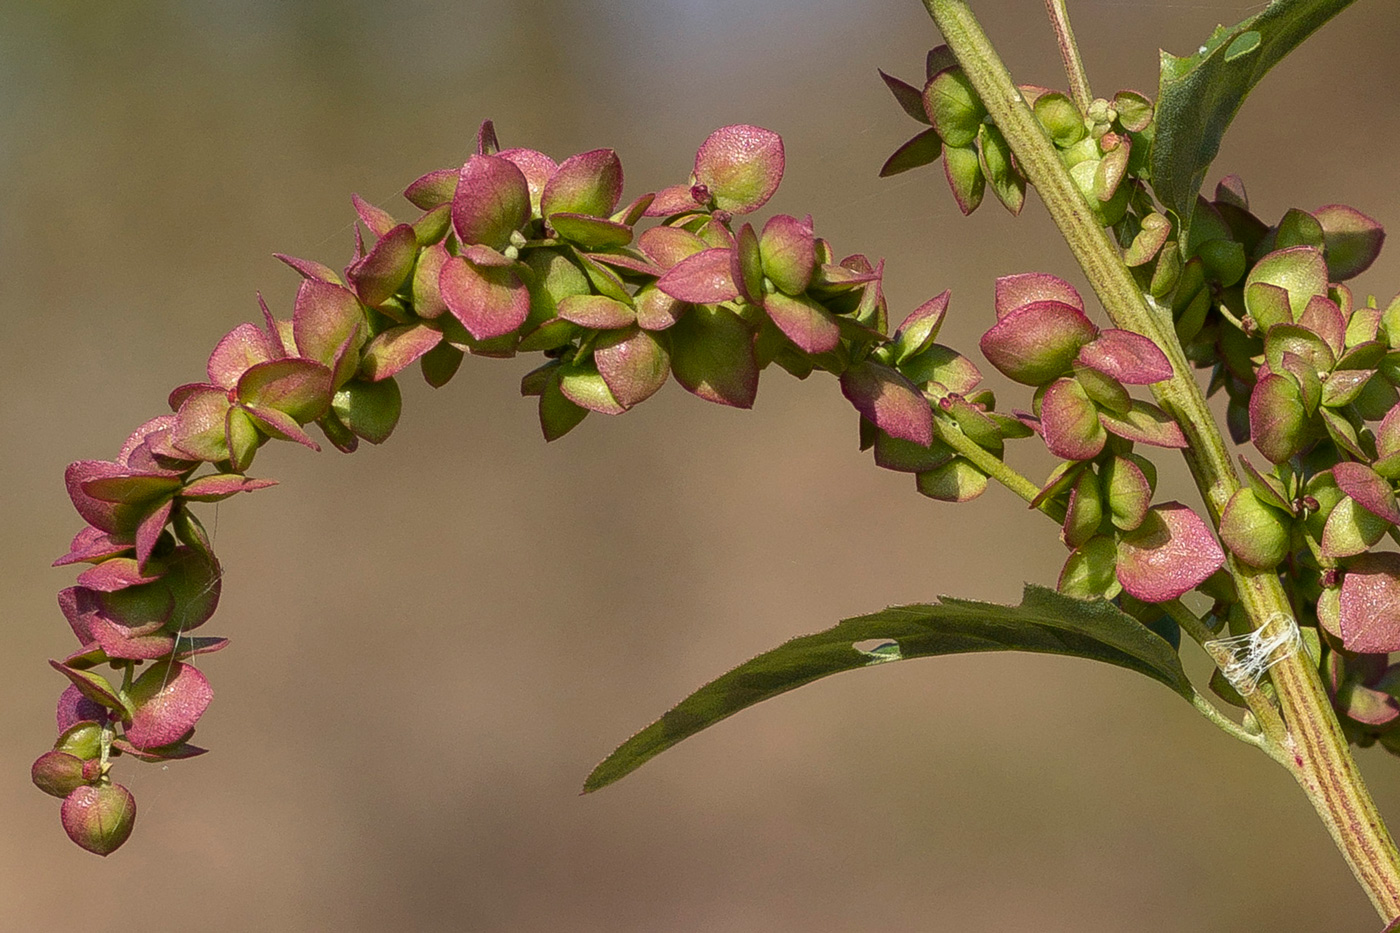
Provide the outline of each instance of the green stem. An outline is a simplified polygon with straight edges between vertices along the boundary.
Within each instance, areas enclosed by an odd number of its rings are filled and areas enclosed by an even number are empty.
[[[1178,625],[1185,632],[1198,644],[1202,644],[1216,637],[1214,632],[1196,614],[1192,612],[1177,598],[1158,604]]]
[[[1250,731],[1227,717],[1205,697],[1198,692],[1193,695],[1192,704],[1204,718],[1231,737],[1260,749],[1280,763],[1285,763],[1278,746],[1263,734]]]
[[[1287,729],[1277,711],[1265,695],[1256,689],[1248,689],[1240,692],[1262,732],[1247,730],[1227,718],[1208,699],[1197,693],[1193,699],[1193,705],[1211,722],[1233,736],[1260,748],[1281,764],[1286,764]],[[1157,604],[1192,639],[1207,650],[1213,660],[1217,660],[1213,648],[1216,638],[1215,633],[1196,614],[1192,612],[1177,598]]]
[[[937,437],[965,459],[1028,503],[1033,503],[1041,491],[1038,485],[968,437],[956,423],[946,418],[935,416],[934,427]],[[1064,520],[1064,508],[1048,499],[1039,504],[1038,509],[1059,523]]]
[[[1046,8],[1055,31],[1060,53],[1069,82],[1071,95],[1082,114],[1087,114],[1093,99],[1087,77],[1069,20],[1065,0],[1045,0]]]
[[[1162,349],[1173,367],[1173,377],[1152,387],[1158,402],[1177,421],[1190,444],[1184,455],[1214,523],[1240,485],[1222,438],[1173,330],[1170,313],[1142,295],[1115,247],[1082,198],[1054,148],[964,0],[922,0],[1010,146],[1021,167],[1035,187],[1115,325],[1148,337]],[[1296,652],[1269,671],[1287,730],[1284,762],[1309,799],[1377,911],[1386,920],[1400,918],[1400,855],[1360,775],[1316,669],[1305,652]],[[1280,617],[1292,619],[1291,607],[1276,573],[1252,569],[1227,554],[1227,566],[1255,629]]]

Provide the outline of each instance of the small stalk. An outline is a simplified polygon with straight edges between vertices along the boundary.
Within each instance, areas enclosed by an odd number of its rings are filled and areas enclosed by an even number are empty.
[[[1040,491],[1039,487],[1032,481],[968,437],[956,423],[941,417],[934,417],[934,428],[939,440],[951,447],[960,455],[1028,503],[1034,500]]]
[[[1030,179],[1116,326],[1148,337],[1162,349],[1172,366],[1173,377],[1152,387],[1158,403],[1178,422],[1190,446],[1183,452],[1211,517],[1217,526],[1224,507],[1240,484],[1224,442],[1174,332],[1170,314],[1142,295],[1111,240],[1092,214],[1048,139],[965,0],[923,0],[926,8]],[[1270,674],[1287,731],[1283,762],[1302,788],[1379,914],[1388,921],[1400,918],[1400,854],[1360,774],[1317,671],[1305,651],[1298,651],[1271,667]],[[1227,567],[1255,630],[1279,615],[1291,620],[1293,611],[1277,574],[1251,568],[1227,554]]]
[[[1212,724],[1233,738],[1262,750],[1272,758],[1282,764],[1281,750],[1262,733],[1252,732],[1227,717],[1205,697],[1198,692],[1193,695],[1192,702],[1197,711]]]
[[[1190,637],[1200,645],[1216,637],[1214,633],[1205,622],[1182,603],[1180,599],[1172,599],[1158,605]]]
[[[1035,483],[968,437],[956,423],[948,419],[934,416],[934,430],[938,438],[987,475],[1030,504],[1037,498],[1041,490]],[[1047,498],[1036,507],[1058,523],[1064,521],[1065,515],[1063,506]]]
[[[1065,0],[1045,0],[1047,12],[1055,32],[1061,57],[1069,83],[1071,95],[1080,112],[1087,115],[1093,99],[1087,77],[1070,23]]]

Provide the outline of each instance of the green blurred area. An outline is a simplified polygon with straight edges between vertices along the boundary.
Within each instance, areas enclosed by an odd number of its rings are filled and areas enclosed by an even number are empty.
[[[1053,526],[999,489],[963,507],[933,503],[856,451],[856,420],[831,379],[766,374],[754,413],[720,410],[671,386],[623,419],[596,417],[548,447],[516,383],[533,362],[469,359],[453,384],[436,392],[405,376],[405,417],[390,444],[350,456],[268,447],[252,470],[283,485],[205,510],[227,573],[224,602],[207,631],[234,639],[229,651],[202,661],[218,695],[198,734],[212,754],[168,767],[118,763],[140,807],[136,837],[107,861],[80,852],[62,835],[55,802],[29,786],[27,765],[53,741],[52,704],[64,682],[42,662],[72,650],[54,595],[72,573],[44,570],[80,525],[60,484],[68,460],[111,457],[130,429],[161,410],[170,387],[200,378],[209,347],[233,325],[257,317],[256,290],[285,317],[298,280],[271,255],[274,250],[342,266],[351,252],[351,191],[407,217],[399,191],[422,172],[462,162],[481,118],[494,118],[504,146],[527,145],[557,156],[612,145],[624,160],[628,197],[686,179],[696,145],[719,124],[756,122],[786,137],[787,177],[770,210],[813,215],[838,251],[883,256],[893,319],[947,287],[955,293],[943,340],[970,352],[989,323],[992,278],[1033,268],[1081,281],[1034,197],[1017,220],[990,203],[964,221],[935,167],[879,181],[882,159],[917,129],[886,94],[875,68],[914,80],[936,36],[918,3],[765,2],[31,2],[0,0],[0,414],[6,677],[0,687],[11,735],[0,774],[0,929],[28,931],[57,922],[154,930],[789,931],[987,931],[1374,930],[1374,917],[1303,798],[1265,757],[1227,740],[1156,683],[1082,661],[1020,656],[932,659],[829,679],[728,721],[593,797],[576,794],[595,761],[698,684],[783,640],[858,613],[942,594],[1015,601],[1023,580],[1053,583],[1064,555]],[[1341,200],[1396,225],[1400,18],[1380,0],[1350,9],[1268,79],[1246,106],[1209,178],[1240,171],[1262,217]],[[1095,90],[1154,89],[1157,46],[1182,53],[1258,4],[1079,2],[1071,7]],[[1002,0],[976,6],[1021,82],[1064,85],[1039,3]],[[1384,812],[1400,820],[1400,764],[1373,750],[1360,756]],[[1397,252],[1353,284],[1387,298],[1400,287]],[[1195,500],[1180,468],[1165,475],[1163,497]],[[1004,409],[1028,405],[1017,389],[994,379]],[[1012,458],[1039,473],[1047,458],[1024,449]]]

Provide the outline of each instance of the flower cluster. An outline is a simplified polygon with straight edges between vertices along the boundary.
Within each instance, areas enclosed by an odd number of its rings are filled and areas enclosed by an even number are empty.
[[[886,160],[880,175],[893,175],[943,159],[946,180],[962,213],[971,214],[982,202],[987,185],[1010,212],[1017,215],[1023,207],[1027,183],[1007,143],[947,46],[938,46],[928,53],[925,66],[926,80],[921,89],[881,71],[882,78],[908,116],[929,127],[904,143]],[[1122,90],[1111,100],[1096,100],[1085,115],[1065,93],[1027,84],[1019,89],[1054,143],[1073,179],[1105,227],[1122,222],[1131,201],[1144,202],[1145,190],[1137,180],[1149,147],[1153,108],[1149,99],[1136,91]]]
[[[1301,612],[1305,642],[1321,667],[1352,740],[1400,751],[1400,665],[1388,665],[1388,653],[1400,650],[1400,554],[1373,550],[1388,536],[1400,542],[1400,297],[1382,309],[1374,298],[1358,303],[1344,283],[1373,264],[1385,238],[1380,224],[1353,208],[1334,204],[1309,212],[1294,208],[1272,225],[1252,214],[1241,179],[1227,176],[1187,219],[1157,209],[1149,190],[1153,102],[1131,90],[1094,103],[1083,113],[1065,94],[1038,87],[1020,88],[1096,218],[1113,233],[1143,294],[1171,319],[1190,363],[1210,370],[1210,392],[1226,392],[1229,428],[1236,442],[1250,441],[1272,468],[1265,473],[1242,456],[1245,482],[1219,517],[1219,539],[1242,564],[1277,572]],[[1186,446],[1179,429],[1161,409],[1129,397],[1126,386],[1153,384],[1173,372],[1161,350],[1141,335],[1094,327],[1072,287],[1051,275],[1029,274],[998,282],[995,324],[982,339],[983,354],[1007,377],[1037,388],[1025,420],[1063,462],[1046,481],[1034,503],[1063,521],[1062,538],[1071,551],[1058,585],[1068,595],[1115,597],[1126,607],[1169,600],[1199,586],[1215,599],[1212,618],[1240,631],[1249,625],[1222,567],[1225,555],[1206,523],[1179,502],[1150,507],[1156,471],[1131,445]],[[929,53],[923,90],[881,73],[906,113],[929,127],[896,150],[882,171],[889,175],[943,159],[946,177],[963,212],[976,209],[986,182],[1013,213],[1022,205],[1026,183],[966,77],[943,46]],[[1219,676],[1211,683],[1226,700],[1244,704]]]
[[[63,800],[63,826],[76,844],[104,856],[126,841],[135,820],[135,800],[109,773],[118,756],[163,762],[204,753],[191,739],[213,691],[191,658],[226,646],[226,639],[193,635],[218,606],[222,572],[193,506],[274,485],[245,475],[268,440],[289,440],[319,451],[311,426],[342,452],[387,439],[400,417],[401,399],[395,377],[415,362],[432,387],[448,383],[467,354],[504,358],[539,350],[547,361],[522,379],[522,394],[536,397],[545,439],[560,438],[592,412],[618,414],[652,396],[672,375],[685,389],[711,402],[746,408],[755,401],[760,371],[774,363],[803,379],[815,370],[832,372],[866,424],[894,442],[930,448],[934,441],[929,401],[893,363],[961,385],[944,371],[959,366],[932,344],[948,295],[921,307],[891,341],[880,265],[857,253],[840,259],[809,218],[775,215],[759,228],[734,221],[770,199],[784,174],[783,141],[771,131],[748,125],[724,126],[701,144],[689,180],[620,205],[624,175],[616,153],[601,148],[557,162],[535,149],[501,149],[489,121],[478,133],[477,152],[461,167],[430,172],[409,185],[404,195],[421,213],[409,223],[354,197],[359,220],[374,238],[368,249],[357,226],[354,257],[342,273],[312,260],[278,256],[302,277],[290,319],[278,319],[261,299],[262,323],[241,323],[220,340],[207,361],[206,380],[173,390],[170,411],[138,427],[112,461],[78,461],[67,470],[67,489],[85,526],[57,565],[90,564],[58,600],[80,647],[53,666],[70,681],[57,706],[58,740],[31,769],[37,787]],[[998,429],[1022,430],[1011,418]]]
[[[946,292],[921,305],[889,336],[881,265],[857,253],[840,258],[806,216],[737,223],[770,200],[785,170],[782,139],[759,126],[725,126],[704,140],[687,181],[622,203],[623,171],[616,152],[599,148],[558,162],[534,149],[502,149],[488,120],[464,166],[425,173],[404,191],[419,216],[407,223],[357,197],[354,258],[341,272],[312,260],[278,256],[302,277],[289,319],[278,319],[260,298],[261,322],[237,325],[212,350],[203,381],[175,388],[166,413],[136,429],[113,460],[70,464],[66,487],[85,525],[57,565],[89,564],[58,601],[80,647],[53,665],[69,682],[57,705],[58,741],[33,764],[35,785],[62,800],[62,824],[78,845],[105,856],[130,836],[136,803],[109,775],[116,757],[162,762],[203,753],[191,740],[213,692],[192,658],[224,647],[228,640],[192,634],[217,608],[223,572],[193,506],[274,485],[246,474],[267,440],[288,440],[319,451],[311,426],[342,452],[387,440],[401,416],[397,376],[414,364],[433,388],[449,383],[467,354],[501,358],[539,351],[546,361],[522,377],[522,394],[536,398],[544,438],[561,438],[592,412],[617,415],[651,397],[671,378],[704,400],[747,409],[755,402],[760,372],[774,363],[800,378],[829,371],[859,415],[860,439],[880,467],[914,474],[919,493],[954,503],[978,497],[995,476],[1059,522],[1069,554],[1058,587],[1069,596],[1110,599],[1151,626],[1162,622],[1161,606],[1197,588],[1213,597],[1212,622],[1247,626],[1212,528],[1181,502],[1155,503],[1156,467],[1136,447],[1184,448],[1188,441],[1169,413],[1129,392],[1174,377],[1164,350],[1137,332],[1096,327],[1071,285],[1042,272],[1000,278],[981,352],[1002,375],[1034,389],[1028,410],[1001,414],[975,363],[937,340],[950,300]],[[1250,213],[1241,183],[1231,177],[1185,223],[1154,208],[1146,164],[1153,104],[1130,90],[1081,112],[1066,95],[1043,88],[1021,89],[1096,217],[1113,232],[1145,296],[1173,320],[1190,362],[1212,368],[1211,391],[1226,391],[1235,440],[1250,439],[1273,468],[1266,474],[1243,459],[1247,481],[1223,511],[1218,534],[1236,561],[1279,574],[1304,616],[1305,636],[1355,740],[1400,749],[1400,670],[1386,656],[1400,647],[1400,555],[1373,550],[1386,534],[1400,540],[1400,302],[1358,305],[1341,282],[1367,268],[1384,235],[1365,214],[1336,205],[1267,225]],[[947,180],[965,213],[979,205],[987,183],[1013,213],[1023,205],[1027,180],[970,84],[943,48],[932,51],[923,90],[884,76],[909,115],[930,125],[886,162],[885,175],[943,158]],[[1005,465],[1006,441],[1034,436],[1062,461],[1042,484],[1030,484]],[[1241,699],[1218,677],[1211,684],[1229,702]]]
[[[1201,197],[1183,239],[1176,224],[1154,263],[1140,266],[1144,288],[1171,308],[1176,330],[1192,363],[1210,371],[1210,390],[1227,395],[1227,422],[1236,442],[1250,441],[1272,468],[1263,471],[1241,456],[1245,484],[1226,506],[1219,525],[1220,538],[1241,563],[1278,573],[1300,613],[1305,641],[1320,665],[1346,731],[1361,746],[1377,742],[1400,754],[1400,665],[1389,665],[1388,654],[1400,649],[1400,555],[1373,550],[1400,522],[1394,491],[1400,472],[1400,298],[1382,309],[1373,297],[1358,303],[1345,283],[1372,265],[1385,240],[1381,225],[1354,208],[1333,204],[1310,212],[1292,208],[1272,225],[1252,214],[1242,180],[1232,175],[1220,181],[1211,200]],[[1216,608],[1239,630],[1244,624],[1238,611],[1223,603]]]
[[[1073,550],[1060,577],[1060,591],[1074,596],[1115,598],[1122,591],[1145,603],[1157,603],[1176,598],[1201,584],[1223,565],[1224,555],[1201,519],[1176,501],[1150,508],[1157,474],[1150,461],[1132,451],[1135,443],[1174,449],[1187,446],[1178,424],[1156,405],[1130,397],[1127,386],[1147,386],[1171,377],[1172,369],[1162,350],[1141,335],[1118,329],[1100,330],[1085,315],[1082,299],[1067,282],[1046,274],[1026,274],[999,279],[996,296],[997,323],[982,336],[981,349],[994,366],[1013,380],[1036,387],[1031,410],[1022,417],[1043,439],[1050,453],[1065,459],[1044,484],[1036,503],[1063,501],[1062,539]]]

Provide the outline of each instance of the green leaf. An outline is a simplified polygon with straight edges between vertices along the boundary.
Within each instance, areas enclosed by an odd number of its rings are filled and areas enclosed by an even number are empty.
[[[1320,27],[1355,0],[1275,0],[1264,11],[1232,27],[1219,27],[1198,53],[1182,59],[1162,51],[1159,89],[1151,163],[1152,185],[1161,203],[1176,213],[1182,225],[1180,242],[1187,242],[1186,233],[1206,171],[1217,154],[1225,132],[1250,91],[1268,71]]]
[[[792,640],[737,667],[696,691],[657,721],[636,734],[598,765],[584,784],[587,793],[617,781],[668,748],[739,711],[787,691],[832,674],[897,660],[938,655],[1009,650],[1069,655],[1114,664],[1150,676],[1190,701],[1195,694],[1172,646],[1162,638],[1108,602],[1077,600],[1038,586],[1027,585],[1020,605],[1013,607],[944,597],[936,604],[897,607],[843,621],[831,629]]]

